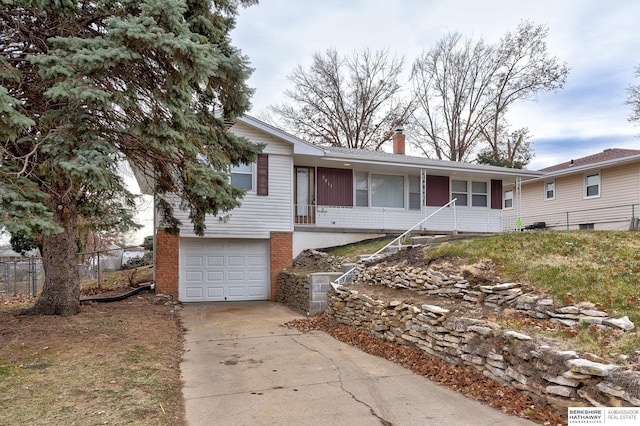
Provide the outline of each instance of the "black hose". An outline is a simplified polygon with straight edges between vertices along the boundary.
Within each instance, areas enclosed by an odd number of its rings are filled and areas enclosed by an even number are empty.
[[[148,283],[133,289],[126,293],[114,296],[113,296],[86,298],[79,300],[82,302],[96,302],[101,303],[121,301],[129,297],[139,293],[145,290],[154,290],[154,283]]]

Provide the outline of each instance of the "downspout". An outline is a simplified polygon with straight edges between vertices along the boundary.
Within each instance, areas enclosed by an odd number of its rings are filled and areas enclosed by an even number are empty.
[[[114,296],[99,297],[95,297],[80,299],[80,302],[111,302],[120,301],[125,299],[131,296],[146,290],[153,291],[155,290],[155,283],[147,283],[133,289],[126,293]]]

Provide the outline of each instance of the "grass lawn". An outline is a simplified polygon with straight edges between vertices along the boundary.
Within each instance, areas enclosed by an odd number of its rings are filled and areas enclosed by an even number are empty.
[[[575,337],[584,349],[603,354],[618,352],[627,353],[640,349],[640,338],[636,330],[640,325],[640,232],[585,231],[538,231],[533,232],[509,233],[432,245],[427,251],[427,256],[434,257],[446,255],[467,258],[471,264],[483,259],[489,259],[498,265],[500,275],[503,281],[513,281],[526,282],[551,295],[558,304],[565,305],[588,301],[615,317],[626,316],[637,326],[634,332],[620,335],[584,325]]]
[[[179,366],[182,353],[182,332],[173,304],[157,304],[154,293],[143,292],[119,302],[83,304],[81,313],[71,317],[41,316],[14,316],[15,308],[28,306],[34,300],[23,296],[8,308],[9,300],[1,300],[0,319],[0,424],[57,425],[182,425],[184,413]],[[102,286],[105,291],[127,286],[133,275],[136,280],[149,273],[149,268],[135,272],[125,271],[106,274]],[[83,291],[92,293],[93,282],[84,282]]]

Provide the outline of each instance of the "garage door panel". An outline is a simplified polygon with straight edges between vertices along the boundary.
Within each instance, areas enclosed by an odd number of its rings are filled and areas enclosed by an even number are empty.
[[[223,267],[224,265],[224,256],[207,256],[207,263],[206,263],[208,267]]]
[[[223,283],[224,281],[224,275],[223,271],[207,271],[207,282],[212,283],[210,282],[217,283]]]
[[[204,288],[202,287],[190,287],[186,289],[186,295],[188,299],[199,299],[203,297],[204,292]]]
[[[212,301],[269,300],[269,240],[225,240],[217,239],[199,240],[186,238],[181,240],[181,255],[179,293],[180,299],[186,302],[205,301]]]
[[[245,257],[243,256],[231,256],[231,255],[227,257],[227,265],[230,267],[244,267],[245,265]]]
[[[247,256],[247,266],[254,267],[258,266],[259,267],[264,267],[266,263],[264,257],[260,256],[250,255],[252,256]]]
[[[248,289],[248,296],[254,298],[266,298],[267,295],[264,287],[262,286],[249,286]]]
[[[204,283],[203,275],[203,271],[187,271],[185,276],[186,282],[191,283],[201,284]]]
[[[260,270],[248,270],[246,276],[247,274],[247,280],[251,282],[254,281],[262,281],[264,278],[264,273]]]
[[[189,267],[199,267],[203,265],[203,257],[201,256],[195,256],[191,255],[186,257],[186,266]]]
[[[211,301],[224,301],[224,287],[207,287],[207,299]]]

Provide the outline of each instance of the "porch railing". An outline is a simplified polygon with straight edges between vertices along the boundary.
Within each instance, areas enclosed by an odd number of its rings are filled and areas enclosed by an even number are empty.
[[[297,224],[316,224],[316,205],[312,205],[294,204],[295,222]]]
[[[456,197],[449,202],[438,209],[409,229],[394,239],[386,245],[364,260],[368,260],[383,252],[396,243],[400,249],[402,242],[409,234],[425,222],[450,205],[453,207],[454,225],[454,234],[457,234],[457,228],[456,199]],[[343,285],[350,276],[354,273],[356,266],[354,266],[334,281],[336,284]]]

